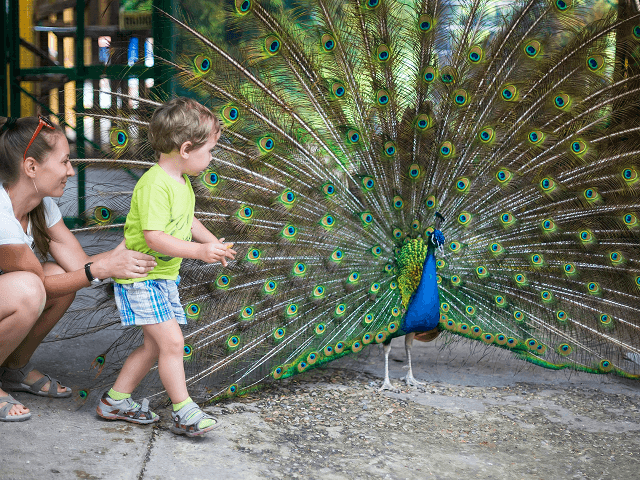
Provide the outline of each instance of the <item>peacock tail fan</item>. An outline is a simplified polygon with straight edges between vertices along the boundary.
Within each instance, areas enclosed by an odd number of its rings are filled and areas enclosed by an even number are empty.
[[[189,323],[184,330],[187,380],[192,395],[204,400],[239,394],[266,382],[284,378],[405,333],[407,314],[435,307],[435,324],[423,324],[503,349],[540,366],[638,378],[640,346],[639,184],[640,13],[619,18],[616,9],[568,0],[513,2],[465,1],[458,2],[370,0],[301,2],[288,9],[282,2],[237,1],[223,12],[233,42],[226,43],[185,6],[187,20],[170,17],[180,31],[180,51],[171,61],[183,86],[219,115],[225,127],[208,169],[193,180],[197,217],[217,236],[233,242],[238,256],[227,268],[184,260],[179,291]],[[442,254],[437,252],[435,212],[447,219],[440,228],[446,237]],[[124,355],[106,353],[107,362],[119,365]],[[435,294],[416,301],[423,288]],[[160,388],[158,381],[148,378],[149,389]],[[427,267],[432,284],[423,287]]]

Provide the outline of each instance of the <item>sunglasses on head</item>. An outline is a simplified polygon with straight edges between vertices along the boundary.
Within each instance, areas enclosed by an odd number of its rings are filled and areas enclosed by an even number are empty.
[[[45,127],[51,130],[55,130],[55,126],[45,117],[39,114],[39,123],[25,150],[23,157],[23,160],[26,160],[28,151],[30,147],[42,129]]]

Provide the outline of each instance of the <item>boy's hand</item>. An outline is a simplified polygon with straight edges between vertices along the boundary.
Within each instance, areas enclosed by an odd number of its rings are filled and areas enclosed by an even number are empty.
[[[235,251],[231,249],[233,243],[224,244],[222,243],[213,242],[209,243],[200,244],[200,252],[199,259],[207,263],[213,263],[219,261],[223,266],[227,266],[226,258],[234,259]]]

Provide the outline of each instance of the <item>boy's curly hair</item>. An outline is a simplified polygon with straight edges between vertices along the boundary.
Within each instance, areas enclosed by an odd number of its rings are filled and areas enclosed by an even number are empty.
[[[157,158],[159,158],[160,153],[169,153],[180,148],[183,143],[192,142],[191,150],[198,148],[207,142],[211,134],[220,132],[221,128],[220,121],[208,108],[194,100],[186,97],[177,97],[162,105],[155,110],[152,116],[148,132],[148,138]]]

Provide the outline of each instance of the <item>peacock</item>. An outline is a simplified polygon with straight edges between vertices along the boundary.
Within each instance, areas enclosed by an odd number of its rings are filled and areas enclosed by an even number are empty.
[[[226,266],[183,260],[179,292],[186,312],[184,359],[190,393],[203,402],[238,395],[381,343],[388,358],[391,339],[405,334],[408,355],[414,338],[429,341],[441,334],[459,336],[504,350],[541,367],[640,378],[640,85],[640,13],[600,1],[540,0],[505,2],[482,0],[311,0],[295,3],[272,0],[236,0],[223,8],[219,3],[195,2],[177,15],[166,14],[178,30],[178,52],[168,60],[184,93],[200,100],[219,115],[225,127],[208,169],[192,181],[196,197],[196,216],[217,236],[232,242],[239,255]],[[124,111],[131,98],[114,91],[117,109],[100,117],[108,123],[109,159],[81,159],[85,162],[137,174],[154,163],[144,130],[158,98],[135,98],[137,109]],[[96,185],[86,196],[91,208],[85,230],[107,237],[120,235],[133,187]],[[108,285],[93,289],[59,324],[60,339],[119,323]],[[141,330],[130,329],[93,360],[101,379],[117,371],[124,357],[143,340]],[[162,397],[159,379],[151,372],[142,387],[155,399]],[[227,40],[221,40],[220,24],[209,24],[213,9],[223,18]],[[417,384],[409,368],[407,383]],[[383,388],[391,388],[387,371]]]

